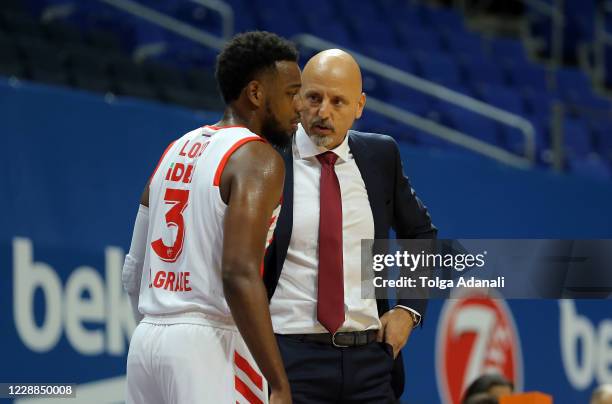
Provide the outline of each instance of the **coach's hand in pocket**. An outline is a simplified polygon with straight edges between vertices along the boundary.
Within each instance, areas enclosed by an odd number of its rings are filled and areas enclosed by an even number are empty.
[[[400,351],[407,342],[413,328],[414,324],[413,318],[407,310],[400,308],[396,308],[387,312],[380,318],[381,324],[381,328],[378,333],[377,341],[381,342],[385,342],[389,344],[393,347],[393,355],[395,359]]]

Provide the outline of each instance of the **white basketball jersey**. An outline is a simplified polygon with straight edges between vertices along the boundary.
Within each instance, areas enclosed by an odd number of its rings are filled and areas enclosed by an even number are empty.
[[[164,153],[151,179],[149,194],[149,211],[150,215],[147,244],[139,300],[139,311],[146,315],[162,315],[193,311],[224,318],[232,317],[223,292],[221,265],[222,255],[224,218],[227,206],[222,199],[219,188],[222,172],[232,153],[242,145],[251,141],[263,141],[262,138],[243,127],[223,127],[205,126],[188,133],[171,144]],[[275,209],[270,222],[266,247],[271,240],[280,206]]]

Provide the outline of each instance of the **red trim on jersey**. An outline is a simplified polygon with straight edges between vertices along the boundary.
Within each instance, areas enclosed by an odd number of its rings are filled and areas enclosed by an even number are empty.
[[[264,404],[251,390],[246,383],[245,383],[235,375],[235,389],[251,404]]]
[[[222,158],[216,171],[213,182],[214,186],[219,186],[222,174],[225,167],[229,159],[234,152],[240,147],[246,143],[252,141],[264,141],[264,139],[260,137],[247,137],[249,138],[244,138],[235,143],[225,154]]]
[[[230,125],[224,126],[208,125],[203,126],[206,128],[210,128],[216,130],[224,129],[229,128],[246,128],[245,126],[241,125]]]
[[[253,383],[256,386],[261,390],[263,389],[263,379],[261,375],[249,364],[247,360],[243,357],[236,351],[234,351],[234,361],[237,367],[243,371],[249,378]]]
[[[245,127],[247,126],[237,125],[219,126],[211,125],[205,125],[204,128],[210,128],[215,130],[219,130],[229,128],[242,128],[249,129]],[[251,132],[258,136],[260,136],[262,141],[266,143],[270,143],[267,140],[260,135],[253,132]]]
[[[176,141],[172,141],[167,147],[161,156],[157,164],[150,177],[149,181],[152,179],[160,165],[163,159],[175,142]]]

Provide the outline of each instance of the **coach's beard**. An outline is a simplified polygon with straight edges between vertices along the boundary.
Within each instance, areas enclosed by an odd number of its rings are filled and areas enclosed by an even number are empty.
[[[329,146],[333,143],[333,139],[329,136],[320,135],[315,133],[312,133],[308,135],[315,145],[329,149]]]
[[[317,119],[310,124],[310,130],[306,131],[309,137],[313,143],[318,146],[328,149],[334,141],[333,136],[320,134],[316,133],[313,129],[318,126],[328,129],[333,132],[335,128],[326,120]]]

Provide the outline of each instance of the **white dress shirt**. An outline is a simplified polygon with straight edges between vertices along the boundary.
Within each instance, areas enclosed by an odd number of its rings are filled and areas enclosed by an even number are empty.
[[[300,125],[295,136],[293,144],[294,193],[293,200],[293,229],[284,265],[270,307],[275,332],[280,334],[303,333],[324,333],[328,331],[317,321],[317,300],[320,173],[321,165],[315,156],[328,150],[314,144]],[[348,135],[343,142],[331,151],[338,155],[335,170],[340,186],[342,202],[343,258],[345,321],[338,331],[358,331],[381,328],[375,299],[361,299],[361,239],[374,239],[374,222],[365,185],[348,145]]]
[[[287,254],[276,289],[270,303],[270,309],[274,331],[279,334],[323,333],[328,332],[317,320],[318,241],[319,227],[320,163],[315,156],[328,150],[313,143],[300,124],[292,143],[294,179],[293,214],[293,227]],[[361,331],[381,328],[375,299],[363,299],[361,291],[361,239],[374,239],[374,222],[365,184],[348,145],[348,135],[343,142],[331,151],[338,155],[335,170],[340,186],[342,204],[344,300],[345,320],[338,331]]]

